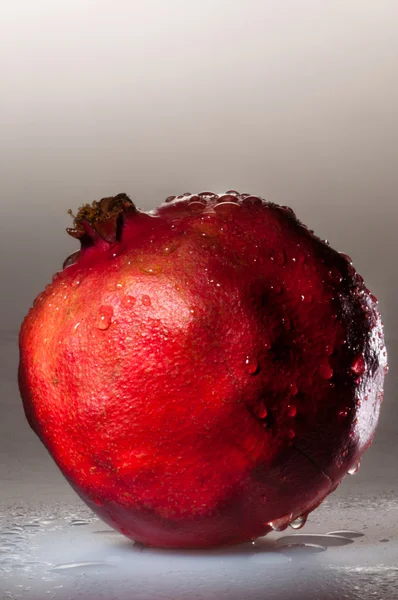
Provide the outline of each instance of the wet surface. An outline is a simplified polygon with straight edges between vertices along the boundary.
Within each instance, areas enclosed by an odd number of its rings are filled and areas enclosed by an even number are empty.
[[[4,335],[0,346],[1,382],[0,416],[0,599],[119,600],[316,600],[367,599],[394,600],[398,597],[398,479],[396,465],[398,454],[396,428],[398,414],[393,395],[396,380],[394,369],[390,370],[380,425],[374,444],[362,461],[361,469],[355,476],[346,478],[340,488],[309,516],[307,523],[298,531],[290,528],[282,532],[275,532],[252,543],[207,551],[179,551],[152,549],[131,542],[106,526],[82,503],[59,472],[45,450],[26,424],[15,383],[16,345],[15,335]],[[394,365],[394,349],[390,346],[390,364]]]

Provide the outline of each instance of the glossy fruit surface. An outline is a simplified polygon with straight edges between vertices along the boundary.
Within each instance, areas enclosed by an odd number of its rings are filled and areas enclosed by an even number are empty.
[[[77,493],[103,520],[130,538],[149,545],[165,547],[203,547],[242,542],[284,527],[314,509],[354,468],[372,441],[379,414],[386,360],[382,326],[375,297],[370,294],[348,257],[333,250],[298,221],[291,209],[263,201],[257,197],[231,191],[221,196],[210,193],[172,197],[149,214],[138,210],[124,193],[81,208],[69,233],[80,240],[81,247],[36,300],[21,328],[19,383],[27,419]]]

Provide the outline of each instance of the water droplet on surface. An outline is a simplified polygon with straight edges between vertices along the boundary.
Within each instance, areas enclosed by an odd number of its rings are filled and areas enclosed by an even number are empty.
[[[295,405],[291,404],[292,405],[288,405],[287,409],[287,413],[289,417],[295,417],[297,413],[297,408]]]
[[[362,355],[359,355],[359,356],[355,358],[351,366],[351,370],[356,374],[358,375],[362,375],[365,371],[365,363],[364,359]]]
[[[87,570],[93,570],[104,567],[110,567],[113,566],[103,561],[88,561],[84,562],[76,562],[64,563],[56,565],[49,570],[56,572],[71,571],[74,573],[79,572],[83,573]]]
[[[278,551],[289,556],[293,556],[296,558],[303,557],[310,554],[315,554],[320,553],[325,551],[326,549],[325,547],[317,544],[297,543],[291,543],[279,547]]]
[[[88,525],[90,522],[86,520],[80,519],[74,519],[69,523],[73,526],[77,526]]]
[[[47,519],[49,518],[41,520],[40,519],[40,524],[43,525],[48,525],[53,524],[54,520],[55,519]]]
[[[101,330],[107,330],[111,324],[113,315],[113,307],[104,305],[99,308],[99,312],[98,316],[96,320],[96,327]]]
[[[345,419],[348,415],[349,411],[345,409],[338,411],[338,417],[341,419]]]
[[[349,469],[348,472],[349,475],[355,475],[359,470],[360,466],[360,462],[358,462]]]
[[[292,396],[296,396],[298,393],[298,388],[296,384],[297,383],[291,383],[290,386],[290,392]]]
[[[108,529],[104,530],[97,530],[92,532],[93,534],[110,535],[115,535],[120,537],[120,536],[119,532],[113,529]]]
[[[325,364],[320,366],[319,371],[321,377],[327,380],[331,379],[333,375],[333,370],[329,364]]]
[[[320,545],[326,547],[333,547],[342,546],[350,544],[353,540],[346,537],[327,534],[310,534],[298,533],[296,534],[283,536],[276,541],[276,544],[279,546],[298,543],[302,544],[313,544]]]
[[[245,363],[247,372],[251,375],[257,374],[260,370],[259,364],[258,361],[250,359],[250,357],[246,357]]]
[[[149,296],[147,295],[143,295],[141,300],[143,305],[149,307],[147,306],[151,306],[151,300]]]
[[[364,535],[364,534],[360,532],[349,530],[339,530],[335,531],[332,531],[327,533],[326,535],[334,535],[344,537],[348,537],[346,538],[352,539],[365,536]]]
[[[290,522],[290,527],[295,530],[301,529],[306,524],[307,520],[307,515],[302,515]]]

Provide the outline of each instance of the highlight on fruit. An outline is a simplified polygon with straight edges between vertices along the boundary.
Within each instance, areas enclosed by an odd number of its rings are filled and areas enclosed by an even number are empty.
[[[221,195],[209,192],[171,196],[151,212],[138,209],[125,193],[86,204],[72,214],[73,222],[67,232],[81,244],[34,302],[20,329],[19,385],[26,418],[76,493],[100,518],[123,535],[149,546],[176,548],[200,548],[241,543],[287,527],[302,528],[308,516],[346,477],[358,470],[361,458],[372,442],[380,413],[387,362],[382,323],[376,297],[370,292],[348,256],[333,249],[298,220],[291,208],[231,190]]]

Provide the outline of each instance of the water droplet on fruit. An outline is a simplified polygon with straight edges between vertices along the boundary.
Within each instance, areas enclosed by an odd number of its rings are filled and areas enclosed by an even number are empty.
[[[348,415],[348,412],[345,408],[344,410],[340,410],[338,413],[338,417],[341,419],[345,419]]]
[[[218,196],[219,195],[213,192],[204,191],[199,193],[198,196],[204,198],[217,198]]]
[[[278,531],[276,532],[282,531],[287,527],[279,528],[278,525],[277,526],[276,522],[270,522],[269,525],[272,529],[274,531]]]
[[[293,440],[296,436],[296,432],[291,428],[289,428],[287,434],[289,439]]]
[[[192,195],[188,203],[188,207],[189,207],[191,211],[203,211],[203,210],[206,206],[206,202],[202,197],[201,199],[198,195],[194,195],[193,197]]]
[[[136,304],[136,299],[135,297],[130,295],[126,295],[123,299],[123,305],[127,306],[125,307],[130,307]]]
[[[354,360],[351,366],[351,370],[356,374],[358,375],[362,375],[365,371],[365,363],[364,359],[362,355],[358,355]]]
[[[295,417],[297,413],[297,409],[295,405],[291,404],[292,405],[288,405],[287,409],[287,413],[289,417]]]
[[[333,268],[330,271],[329,269],[328,275],[329,277],[334,283],[339,284],[342,282],[343,278],[341,274],[337,269]]]
[[[345,261],[351,265],[353,264],[353,262],[351,258],[351,257],[344,253],[341,252],[339,253],[341,257],[345,259]]]
[[[355,475],[359,470],[360,466],[360,462],[358,462],[349,469],[348,472],[349,475]]]
[[[292,396],[296,396],[298,392],[298,388],[296,384],[294,382],[290,384],[290,392]]]
[[[268,523],[268,524],[273,530],[278,532],[283,531],[289,526],[289,523],[291,519],[292,515],[285,515],[285,516]]]
[[[321,377],[327,380],[331,379],[333,375],[333,370],[329,364],[325,364],[320,366],[319,371]]]
[[[274,261],[276,264],[281,265],[285,264],[285,260],[286,260],[285,254],[283,250],[282,251],[274,250],[271,254],[270,259]]]
[[[77,287],[81,284],[82,278],[82,277],[81,273],[77,273],[71,281],[70,285],[72,286],[70,287]]]
[[[306,256],[304,254],[300,253],[297,256],[297,263],[300,265],[304,264],[306,261]]]
[[[302,515],[290,522],[290,527],[295,530],[301,529],[306,524],[308,516],[306,515]]]
[[[266,418],[268,414],[268,410],[266,406],[262,405],[259,406],[255,408],[255,410],[256,415],[261,419],[265,419]]]
[[[77,261],[80,255],[80,250],[78,250],[67,257],[63,263],[62,268],[64,269],[73,264]]]
[[[242,196],[244,199],[244,204],[248,204],[254,206],[259,206],[263,204],[263,202],[259,196],[249,195],[242,195]]]
[[[143,295],[141,300],[143,305],[149,307],[147,306],[151,306],[151,300],[149,296],[147,295]]]
[[[96,325],[98,329],[103,330],[107,330],[111,324],[113,315],[113,308],[110,306],[105,305],[100,307],[99,312],[98,318],[96,320]]]
[[[224,203],[232,203],[236,206],[239,206],[239,204],[237,204],[238,200],[236,196],[231,194],[224,194],[218,198],[217,204],[215,207],[215,208],[221,204]]]
[[[246,357],[246,361],[245,362],[246,366],[246,370],[247,370],[249,374],[253,375],[258,373],[260,369],[258,361],[250,359],[250,357]]]

